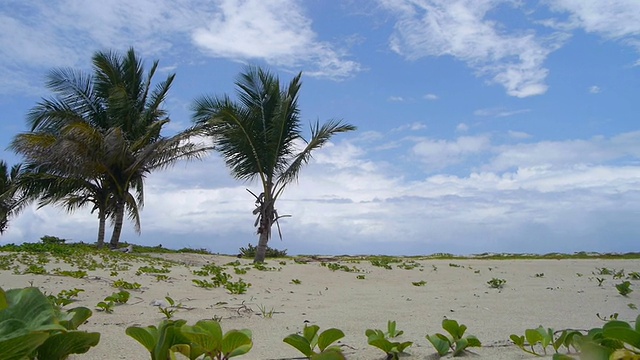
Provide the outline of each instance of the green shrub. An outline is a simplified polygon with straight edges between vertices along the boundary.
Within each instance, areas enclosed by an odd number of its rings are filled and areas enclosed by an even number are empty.
[[[249,243],[246,248],[242,247],[239,249],[240,255],[244,258],[254,258],[256,254],[257,248]],[[287,249],[281,250],[274,249],[267,246],[266,255],[267,258],[272,258],[287,257]]]

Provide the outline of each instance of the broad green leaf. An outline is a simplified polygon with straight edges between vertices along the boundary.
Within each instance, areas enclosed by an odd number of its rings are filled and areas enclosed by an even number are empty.
[[[576,359],[568,355],[564,354],[559,354],[557,353],[553,355],[552,360],[574,360]]]
[[[319,326],[317,325],[312,325],[310,326],[305,326],[305,327],[303,331],[303,335],[309,342],[311,349],[312,349],[317,345]]]
[[[0,311],[0,323],[9,319],[18,319],[24,322],[27,328],[31,331],[65,330],[65,328],[57,323],[57,311],[48,299],[39,289],[32,287],[21,289],[11,289],[6,292],[6,298],[8,306],[2,311]]]
[[[529,345],[533,346],[542,341],[542,335],[535,329],[526,329],[525,332],[525,338]]]
[[[640,332],[640,316],[639,314],[636,318],[635,325],[635,330],[639,332]]]
[[[392,352],[394,346],[391,342],[386,339],[382,338],[369,338],[368,343],[368,344],[377,348],[383,351],[388,354]]]
[[[9,306],[6,295],[5,291],[1,288],[0,289],[0,311],[4,310],[5,309]]]
[[[468,346],[468,340],[465,338],[460,338],[455,341],[455,346],[453,354],[454,357],[459,355],[465,351],[465,350]]]
[[[158,332],[155,326],[149,326],[144,328],[133,326],[135,327],[130,327],[125,330],[126,334],[133,338],[141,344],[151,353],[153,353],[157,340],[158,336]]]
[[[455,340],[462,338],[467,328],[465,325],[459,325],[457,321],[456,320],[448,319],[444,319],[442,323],[442,328],[448,332],[453,338]]]
[[[228,358],[229,358],[245,354],[251,350],[253,344],[250,336],[246,332],[235,330],[231,330],[225,334],[222,343],[222,353]]]
[[[343,354],[339,351],[328,351],[317,354],[313,354],[310,358],[310,360],[346,360],[346,359]]]
[[[298,350],[304,355],[308,357],[314,353],[310,347],[309,340],[304,337],[300,335],[296,334],[291,334],[283,339],[284,342],[292,346]]]
[[[173,320],[163,320],[158,327],[158,339],[153,354],[155,360],[163,360],[171,356],[172,353],[170,349],[175,345],[183,343],[187,339],[183,336],[179,329],[187,322],[183,320],[171,321]]]
[[[603,333],[606,338],[610,338],[621,341],[630,345],[636,348],[640,348],[640,333],[634,330],[629,327],[607,327],[603,327]]]
[[[545,348],[552,343],[553,339],[551,334],[545,329],[541,326],[539,326],[539,327],[535,329],[540,335],[540,341],[543,348]]]
[[[344,337],[345,335],[343,331],[335,328],[331,328],[324,331],[319,335],[318,342],[318,347],[322,353],[325,349],[333,343]]]
[[[480,341],[476,336],[470,335],[466,337],[466,338],[468,342],[468,347],[480,347],[482,346]]]
[[[81,354],[85,353],[98,344],[100,339],[100,333],[90,333],[78,331],[70,331],[51,335],[38,349],[38,359],[57,360],[64,360],[71,354]]]
[[[567,336],[567,330],[563,330],[556,340],[553,343],[553,347],[556,352],[557,352],[564,343]]]
[[[511,341],[517,346],[521,348],[525,347],[524,346],[524,342],[525,342],[524,336],[519,336],[515,334],[511,334],[510,337]]]
[[[586,341],[581,344],[581,351],[580,360],[595,360],[608,359],[613,352],[613,350],[602,346],[591,341]]]
[[[43,344],[50,335],[46,332],[33,332],[1,341],[0,342],[0,352],[3,360],[21,360],[26,359],[28,355],[32,354],[41,344]]]
[[[450,348],[450,344],[448,340],[446,341],[436,335],[427,335],[426,338],[434,347],[439,355],[443,356],[448,353]]]
[[[68,330],[77,330],[79,326],[92,316],[92,311],[85,307],[78,307],[69,310],[65,313],[61,314],[59,323],[63,326]]]
[[[396,344],[395,347],[396,348],[398,352],[404,352],[405,349],[413,345],[413,342],[409,341],[405,341],[407,342],[398,343],[394,343]]]
[[[181,328],[181,332],[190,342],[199,346],[207,352],[213,352],[218,353],[222,351],[222,332],[218,323],[216,322],[213,323],[218,325],[208,324],[203,324],[199,322],[194,326],[184,325]]]

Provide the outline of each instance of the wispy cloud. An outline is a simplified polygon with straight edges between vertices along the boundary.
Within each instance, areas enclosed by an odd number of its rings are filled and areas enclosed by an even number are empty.
[[[597,94],[601,92],[601,88],[598,86],[593,85],[588,88],[589,93],[593,94]]]
[[[457,164],[463,161],[468,157],[490,150],[491,146],[490,138],[487,136],[461,136],[452,141],[440,139],[417,138],[415,144],[411,150],[412,154],[429,169],[442,169],[452,165]]]
[[[420,122],[414,122],[412,123],[403,125],[395,128],[390,131],[395,132],[408,131],[406,130],[412,131],[416,131],[426,129],[427,127],[424,123]]]
[[[423,98],[427,100],[434,101],[439,99],[439,95],[438,97],[437,95],[432,93],[429,93],[423,96]]]
[[[453,56],[465,62],[481,76],[489,76],[491,82],[498,83],[505,87],[509,95],[521,97],[543,94],[548,89],[544,81],[549,71],[542,65],[549,54],[555,50],[565,41],[566,37],[560,33],[544,38],[538,37],[532,30],[508,33],[501,30],[501,25],[488,17],[490,11],[501,5],[515,3],[501,0],[379,0],[382,6],[395,12],[398,18],[390,45],[393,50],[411,60],[427,56]]]
[[[502,107],[497,107],[495,108],[487,108],[475,110],[474,113],[475,116],[486,117],[492,117],[496,118],[503,117],[508,117],[520,114],[527,113],[531,111],[531,109],[527,109],[509,110]]]
[[[144,56],[171,55],[179,61],[193,61],[192,56],[187,60],[181,55],[187,50],[197,49],[201,51],[200,55],[227,58],[241,61],[262,60],[274,66],[304,70],[306,75],[336,79],[344,79],[362,70],[361,65],[349,59],[346,48],[319,40],[299,2],[292,0],[251,0],[240,2],[225,0],[210,2],[196,2],[185,0],[142,0],[133,2],[122,0],[83,2],[63,0],[52,2],[24,2],[14,6],[4,6],[0,15],[0,33],[12,35],[0,37],[0,71],[5,75],[0,81],[0,92],[16,91],[16,84],[22,84],[17,90],[25,92],[42,83],[42,76],[35,78],[33,74],[41,74],[53,67],[87,67],[92,53],[97,50],[125,50],[132,45]]]
[[[403,97],[399,96],[389,96],[387,100],[391,102],[404,102],[405,99]]]

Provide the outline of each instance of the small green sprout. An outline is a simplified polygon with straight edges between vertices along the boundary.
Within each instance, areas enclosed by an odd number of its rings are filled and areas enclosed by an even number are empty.
[[[306,324],[301,335],[297,334],[291,334],[285,337],[283,341],[300,351],[303,355],[309,359],[329,359],[336,360],[345,359],[339,346],[332,344],[345,336],[341,329],[331,328],[319,333],[319,326],[315,325],[307,326]],[[315,351],[316,346],[319,351]]]
[[[493,278],[491,280],[487,281],[487,284],[492,288],[498,289],[502,289],[503,288],[506,281],[505,279]]]
[[[427,335],[426,338],[434,347],[440,356],[444,356],[452,349],[454,357],[463,354],[468,347],[481,347],[481,342],[473,335],[464,336],[467,327],[454,320],[448,319],[444,319],[442,323],[442,328],[449,333],[449,336],[438,333],[434,335]]]
[[[301,280],[297,279],[292,279],[291,282],[292,284],[299,285],[302,283]]]
[[[629,281],[625,281],[623,282],[615,285],[616,289],[618,290],[619,294],[626,297],[629,294],[634,291],[630,288],[630,283]]]
[[[420,286],[424,286],[428,283],[426,281],[422,280],[421,281],[413,282],[412,281],[412,285],[417,287]]]
[[[357,275],[356,278],[360,280],[365,280],[365,275]]]
[[[399,360],[399,354],[404,352],[405,349],[413,345],[413,342],[408,341],[404,342],[399,342],[391,341],[387,338],[387,334],[381,330],[377,329],[367,329],[365,333],[367,337],[367,341],[369,345],[373,346],[381,350],[387,354],[387,359],[392,360]]]

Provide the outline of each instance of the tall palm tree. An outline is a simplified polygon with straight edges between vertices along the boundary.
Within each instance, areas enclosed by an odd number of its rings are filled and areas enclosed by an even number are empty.
[[[332,120],[321,125],[317,122],[311,126],[311,138],[307,140],[303,139],[297,101],[301,83],[301,73],[294,77],[288,86],[281,88],[278,77],[258,67],[249,67],[236,81],[238,101],[231,100],[228,96],[218,97],[203,96],[195,100],[193,107],[195,123],[206,128],[214,143],[214,147],[221,152],[234,177],[240,180],[250,180],[259,179],[263,191],[258,195],[253,194],[256,201],[256,223],[259,239],[254,262],[264,262],[268,242],[271,236],[272,225],[277,222],[279,217],[275,205],[287,185],[296,180],[301,168],[309,161],[312,151],[321,147],[335,134],[356,130],[355,126]]]
[[[22,172],[22,164],[15,164],[9,170],[7,163],[3,161],[0,161],[0,234],[4,233],[8,226],[9,218],[17,213],[21,207],[22,203],[22,199],[17,187],[16,184]]]
[[[93,75],[69,69],[53,70],[46,85],[56,94],[52,99],[44,99],[31,110],[27,119],[32,132],[17,135],[12,144],[13,149],[27,158],[29,168],[38,169],[30,175],[41,180],[31,182],[29,194],[41,199],[41,205],[60,202],[70,211],[89,203],[93,204],[100,220],[98,246],[104,242],[104,221],[110,217],[114,225],[110,246],[117,248],[126,212],[139,230],[139,210],[143,205],[143,184],[146,174],[154,170],[167,167],[181,159],[200,158],[211,148],[189,142],[190,138],[199,134],[199,129],[188,129],[171,137],[161,136],[162,127],[170,121],[162,106],[175,75],[171,74],[152,88],[152,80],[158,65],[157,60],[145,76],[142,64],[132,48],[124,55],[99,52],[93,56]]]

